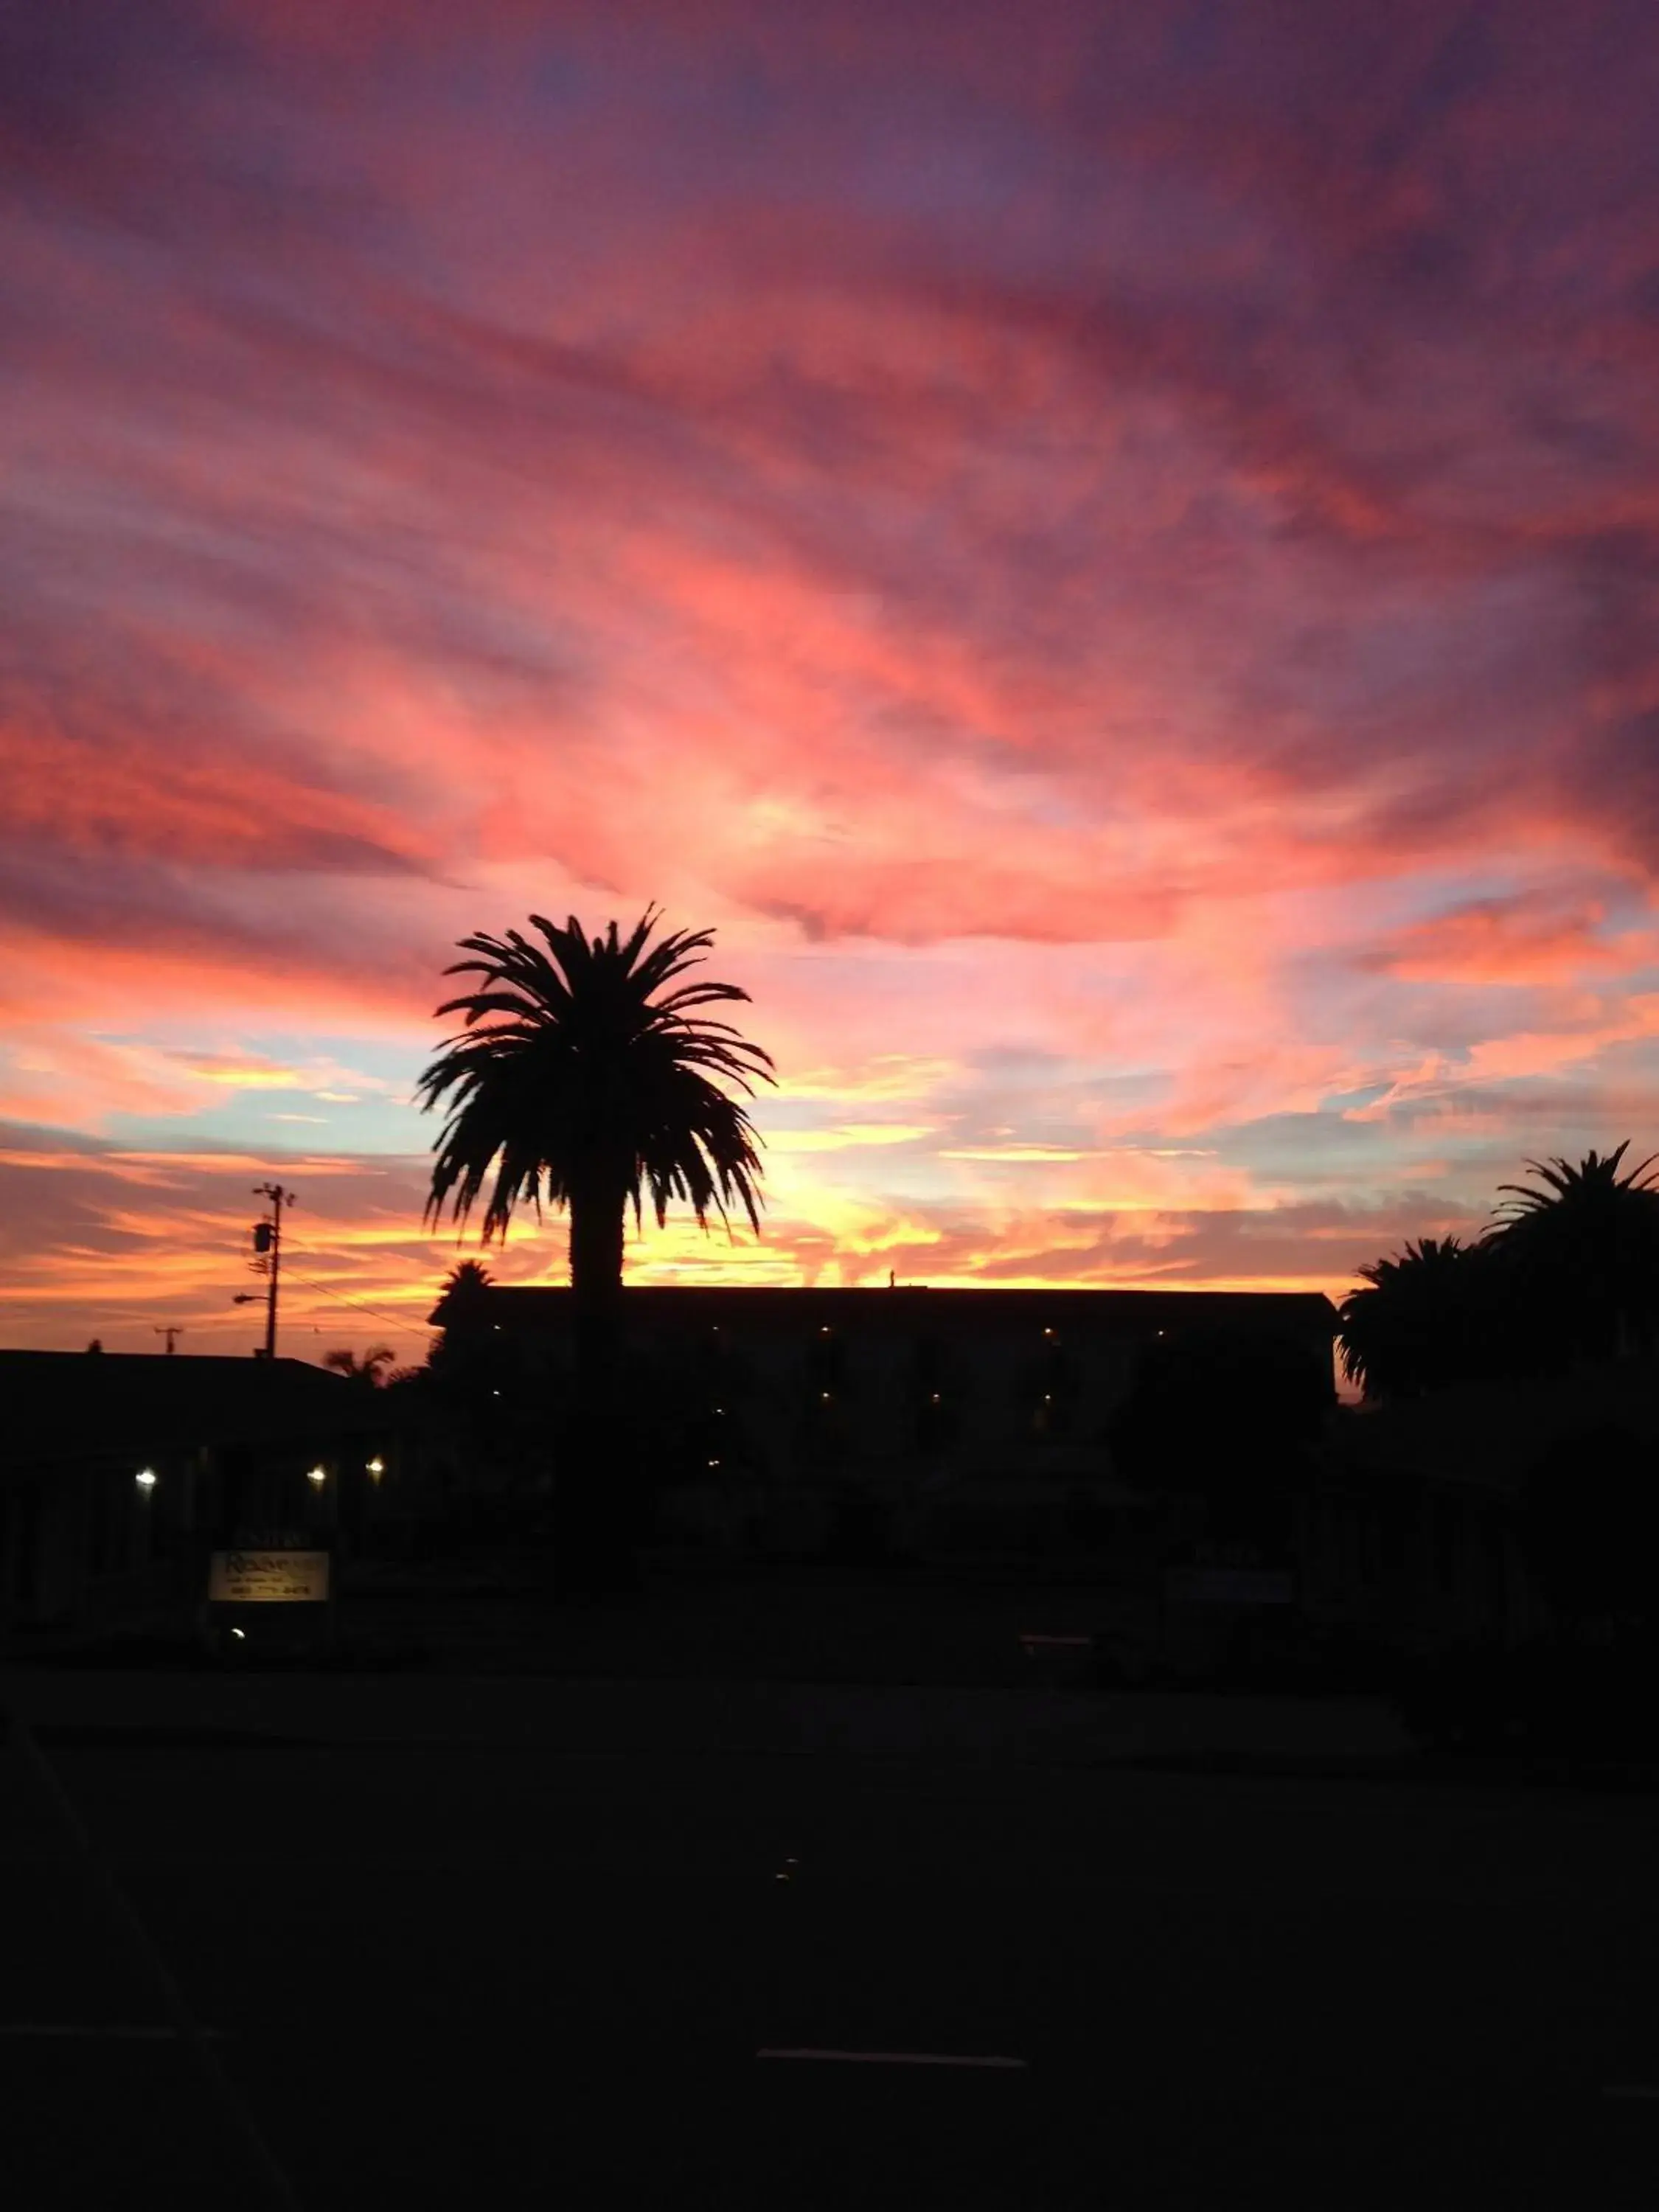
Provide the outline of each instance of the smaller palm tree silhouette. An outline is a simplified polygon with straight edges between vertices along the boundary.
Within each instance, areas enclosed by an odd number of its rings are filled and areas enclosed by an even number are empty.
[[[1486,1288],[1480,1249],[1466,1245],[1455,1235],[1407,1243],[1400,1253],[1356,1269],[1363,1284],[1340,1303],[1339,1344],[1344,1374],[1372,1398],[1412,1395],[1464,1378],[1480,1363]]]
[[[1488,1243],[1511,1264],[1522,1297],[1549,1315],[1561,1350],[1594,1358],[1626,1353],[1651,1341],[1659,1313],[1659,1181],[1656,1154],[1621,1172],[1629,1139],[1605,1156],[1590,1150],[1577,1165],[1560,1157],[1526,1164],[1536,1184],[1505,1184]]]
[[[324,1367],[349,1379],[378,1388],[386,1378],[385,1371],[392,1368],[396,1355],[392,1347],[379,1345],[365,1352],[361,1358],[349,1348],[335,1349],[326,1352],[322,1362]]]
[[[462,1260],[444,1278],[431,1319],[439,1327],[445,1329],[477,1321],[484,1309],[485,1294],[494,1286],[494,1279],[488,1269],[476,1260]]]

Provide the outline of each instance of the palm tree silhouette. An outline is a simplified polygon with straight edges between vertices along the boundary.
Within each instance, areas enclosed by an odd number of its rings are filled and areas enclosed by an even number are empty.
[[[506,1346],[491,1324],[488,1295],[494,1279],[481,1262],[464,1259],[445,1277],[437,1302],[429,1318],[441,1332],[428,1355],[428,1371],[446,1394],[478,1412],[487,1411],[517,1370]]]
[[[1658,1154],[1620,1174],[1629,1139],[1604,1157],[1591,1150],[1577,1166],[1560,1157],[1526,1164],[1539,1185],[1499,1185],[1506,1198],[1486,1241],[1512,1268],[1519,1296],[1547,1315],[1559,1352],[1592,1358],[1620,1356],[1651,1346],[1659,1315],[1659,1178],[1653,1174]]]
[[[470,1259],[460,1261],[445,1277],[430,1320],[445,1330],[481,1316],[483,1310],[483,1294],[492,1287],[494,1279],[486,1267],[478,1261]]]
[[[616,922],[591,940],[574,915],[562,927],[532,915],[540,945],[514,930],[459,940],[470,957],[444,972],[477,977],[477,987],[437,1009],[465,1021],[421,1076],[416,1094],[423,1110],[446,1109],[425,1214],[434,1224],[448,1212],[460,1228],[484,1191],[483,1242],[505,1235],[518,1205],[568,1208],[577,1354],[576,1460],[589,1481],[614,1460],[623,1421],[618,1361],[624,1230],[630,1201],[639,1226],[647,1194],[660,1226],[673,1199],[688,1202],[702,1228],[739,1206],[758,1231],[761,1168],[756,1133],[744,1105],[721,1082],[752,1097],[757,1081],[774,1081],[770,1055],[700,1008],[748,1000],[749,994],[727,982],[678,981],[702,961],[713,932],[672,932],[652,943],[659,915],[650,908],[624,940]]]
[[[660,1226],[672,1198],[689,1201],[702,1228],[737,1202],[757,1231],[761,1170],[754,1131],[744,1108],[709,1078],[719,1075],[752,1096],[755,1079],[773,1081],[771,1058],[726,1023],[696,1015],[695,1007],[749,999],[734,985],[704,980],[664,993],[664,987],[700,963],[713,932],[674,932],[649,946],[659,910],[649,908],[624,942],[613,920],[605,937],[588,939],[574,915],[562,928],[532,915],[546,952],[512,929],[503,939],[482,933],[459,941],[474,957],[444,971],[479,975],[481,987],[441,1006],[438,1016],[462,1013],[465,1024],[421,1076],[416,1094],[422,1109],[447,1108],[425,1212],[435,1223],[448,1207],[459,1227],[494,1173],[482,1229],[485,1243],[505,1234],[518,1203],[568,1207],[571,1285],[583,1306],[605,1303],[621,1288],[625,1210],[631,1200],[638,1224],[647,1190]]]
[[[1343,1372],[1370,1398],[1411,1396],[1469,1377],[1483,1370],[1496,1350],[1492,1335],[1493,1285],[1488,1258],[1482,1247],[1466,1245],[1455,1236],[1407,1243],[1401,1253],[1356,1269],[1365,1286],[1351,1291],[1340,1304],[1339,1344]]]
[[[351,1349],[344,1348],[327,1352],[321,1363],[324,1367],[349,1379],[378,1388],[386,1378],[381,1370],[391,1369],[397,1355],[390,1346],[379,1346],[365,1352],[360,1360]]]

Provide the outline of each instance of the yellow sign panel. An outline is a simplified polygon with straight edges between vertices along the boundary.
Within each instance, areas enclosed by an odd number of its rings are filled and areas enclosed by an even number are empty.
[[[208,1596],[210,1603],[326,1602],[330,1591],[330,1555],[326,1550],[253,1550],[216,1552],[211,1554]]]

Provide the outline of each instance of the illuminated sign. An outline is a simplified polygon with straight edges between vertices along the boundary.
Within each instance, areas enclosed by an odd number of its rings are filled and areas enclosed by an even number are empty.
[[[245,1549],[211,1553],[208,1595],[210,1604],[326,1603],[330,1595],[330,1553],[325,1550]]]

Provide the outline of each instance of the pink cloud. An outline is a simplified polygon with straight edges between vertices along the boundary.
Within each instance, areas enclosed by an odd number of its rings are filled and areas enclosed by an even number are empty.
[[[1542,890],[1477,901],[1407,930],[1385,951],[1375,956],[1376,964],[1405,980],[1529,986],[1568,984],[1599,972],[1618,974],[1659,963],[1659,936],[1650,930],[1610,938],[1603,933],[1605,910],[1595,902],[1565,904]]]
[[[1659,37],[1638,10],[1587,5],[1565,40],[1543,10],[1256,3],[1211,14],[1079,7],[1034,27],[1006,8],[520,5],[173,8],[141,33],[125,11],[70,0],[0,42],[0,143],[21,187],[0,257],[20,335],[0,386],[8,642],[0,669],[0,1109],[56,1133],[175,1124],[183,1152],[204,1110],[268,1113],[281,1072],[313,1070],[323,1103],[393,1099],[350,1071],[420,1064],[453,939],[538,911],[709,919],[781,1060],[779,1243],[717,1262],[698,1245],[664,1267],[957,1267],[969,1279],[1144,1267],[1319,1274],[1327,1237],[1306,1209],[1427,1187],[1454,1212],[1521,1128],[1624,1133],[1656,1116],[1659,829],[1659,297],[1651,123]],[[161,1252],[149,1215],[126,1214],[122,1252]],[[1163,1176],[1124,1163],[1209,1148]]]

